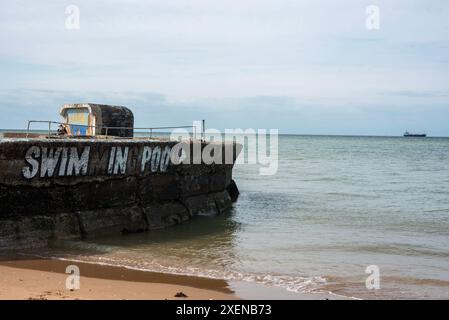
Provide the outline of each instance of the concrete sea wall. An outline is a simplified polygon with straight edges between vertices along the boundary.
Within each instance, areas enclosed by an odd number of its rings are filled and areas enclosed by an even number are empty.
[[[92,236],[111,235],[129,232],[140,232],[174,225],[190,219],[194,215],[221,213],[229,209],[238,196],[238,190],[232,178],[232,167],[241,146],[234,143],[221,143],[215,146],[223,155],[223,161],[207,164],[203,160],[193,164],[193,152],[180,164],[174,163],[170,155],[177,142],[162,141],[136,140],[2,139],[0,143],[0,248],[24,247],[43,244],[52,239],[80,239]],[[210,143],[188,142],[186,147],[192,151],[196,146],[204,150]],[[232,155],[232,164],[224,164],[224,153]]]

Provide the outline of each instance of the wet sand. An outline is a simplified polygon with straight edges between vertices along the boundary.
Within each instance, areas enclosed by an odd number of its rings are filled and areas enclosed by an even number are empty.
[[[218,300],[237,299],[225,281],[219,280],[148,272],[124,268],[57,260],[37,259],[33,260],[0,261],[0,300],[17,299],[21,300],[28,299],[51,300],[72,299],[101,299],[112,300],[116,299],[151,300],[178,299],[182,300],[186,299],[203,300],[213,299]],[[68,265],[75,265],[79,267],[80,273],[80,290],[75,290],[66,289],[66,279],[71,275],[65,273]],[[175,294],[179,292],[185,293],[186,298],[176,298]]]
[[[281,288],[270,288],[259,284],[242,282],[228,282],[224,280],[161,273],[137,270],[121,267],[54,259],[36,259],[6,259],[0,260],[0,300],[142,300],[225,300],[246,299],[265,300],[286,299],[290,300],[337,299],[344,299],[346,298],[324,293],[320,294],[305,294],[291,293]],[[66,285],[66,280],[72,275],[66,272],[67,266],[78,266],[80,273],[80,285],[78,290],[71,290]],[[183,293],[187,297],[174,297],[179,292]]]

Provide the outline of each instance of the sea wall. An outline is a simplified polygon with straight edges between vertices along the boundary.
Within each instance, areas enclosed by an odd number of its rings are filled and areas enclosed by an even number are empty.
[[[171,155],[178,142],[138,140],[3,139],[0,143],[0,248],[5,248],[41,245],[52,239],[82,239],[87,237],[145,231],[174,225],[187,220],[196,215],[218,214],[229,209],[238,196],[238,190],[232,178],[233,163],[241,149],[240,145],[233,143],[221,143],[217,144],[194,142],[187,142],[188,155],[182,163],[173,162]],[[215,152],[219,149],[223,160],[207,163],[193,159],[194,147],[203,150],[212,145]],[[232,163],[225,164],[225,154],[232,154]]]

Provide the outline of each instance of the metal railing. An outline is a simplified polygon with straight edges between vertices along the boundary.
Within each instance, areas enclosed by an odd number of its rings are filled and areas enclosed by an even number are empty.
[[[152,138],[153,132],[154,130],[173,129],[192,129],[193,139],[196,139],[197,132],[196,131],[196,126],[177,126],[155,127],[142,128],[136,127],[123,127],[101,126],[94,126],[65,123],[53,121],[39,120],[28,120],[27,127],[26,136],[28,139],[30,132],[31,124],[36,123],[41,123],[48,124],[48,137],[52,137],[52,125],[59,125],[66,126],[75,125],[79,127],[90,128],[95,128],[95,130],[99,129],[101,134],[105,130],[105,136],[108,137],[108,133],[112,130],[133,130],[133,135],[136,130],[144,130],[149,132],[149,138]],[[201,134],[201,138],[205,137],[204,136],[204,119],[203,122],[203,129]],[[116,138],[122,138],[124,139],[129,138],[133,138],[134,136],[125,137],[121,137],[113,136]],[[77,137],[78,135],[69,134],[68,137]],[[59,136],[56,132],[53,136]]]

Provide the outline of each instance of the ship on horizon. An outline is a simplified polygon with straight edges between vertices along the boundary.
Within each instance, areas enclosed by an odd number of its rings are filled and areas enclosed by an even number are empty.
[[[423,133],[411,133],[408,131],[406,131],[403,136],[406,137],[427,137],[427,134]]]

